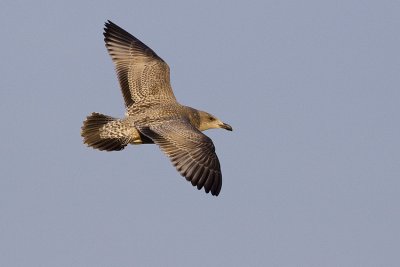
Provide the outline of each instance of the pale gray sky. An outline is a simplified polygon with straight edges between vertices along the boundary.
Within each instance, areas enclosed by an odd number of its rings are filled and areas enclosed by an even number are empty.
[[[2,115],[0,160],[0,266],[335,266],[400,266],[400,140],[400,4],[396,1],[221,1],[4,1],[0,2],[1,41],[0,48],[0,111]],[[156,146],[132,146],[121,152],[101,152],[85,147],[80,136],[81,121],[93,111],[119,117],[124,114],[123,101],[111,60],[104,47],[102,29],[107,18],[117,23],[147,44],[170,65],[172,83],[176,96],[181,103],[211,112],[234,127],[234,131],[212,130],[206,132],[214,141],[223,170],[223,186],[220,196],[216,198],[195,189],[178,174]]]

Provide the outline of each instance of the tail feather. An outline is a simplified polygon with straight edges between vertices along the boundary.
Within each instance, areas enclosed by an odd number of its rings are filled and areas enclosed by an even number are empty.
[[[89,115],[83,123],[81,130],[81,135],[84,139],[84,143],[91,147],[99,150],[114,151],[118,151],[124,149],[130,140],[129,135],[124,134],[123,129],[122,122],[115,118],[101,114],[97,113],[93,113]]]

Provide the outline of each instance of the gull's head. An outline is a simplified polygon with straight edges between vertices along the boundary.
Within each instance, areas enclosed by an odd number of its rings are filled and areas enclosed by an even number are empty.
[[[218,128],[222,128],[227,130],[232,131],[232,127],[229,125],[223,122],[219,119],[213,115],[203,111],[199,111],[200,122],[199,129],[201,131],[203,131],[209,129]]]

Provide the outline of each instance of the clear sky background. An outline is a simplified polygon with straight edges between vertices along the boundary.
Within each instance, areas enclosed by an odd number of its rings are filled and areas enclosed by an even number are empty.
[[[0,5],[0,111],[2,115],[0,160],[0,266],[354,266],[400,266],[400,52],[400,5],[398,1],[170,1],[15,1],[1,0]],[[213,139],[222,166],[223,186],[220,196],[216,198],[194,188],[182,178],[156,146],[131,146],[120,152],[99,152],[83,145],[80,130],[84,117],[94,111],[118,117],[124,114],[123,101],[111,60],[105,49],[102,35],[104,22],[109,19],[117,23],[147,44],[169,63],[174,92],[181,103],[211,112],[234,127],[234,131],[210,130],[205,133]]]

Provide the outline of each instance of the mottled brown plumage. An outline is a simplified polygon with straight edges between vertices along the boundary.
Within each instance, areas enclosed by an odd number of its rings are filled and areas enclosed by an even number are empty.
[[[105,25],[104,34],[106,47],[114,63],[125,103],[126,115],[125,119],[119,119],[93,112],[84,122],[81,133],[85,144],[94,148],[108,151],[123,150],[127,144],[148,144],[155,143],[171,160],[173,164],[180,173],[184,177],[199,189],[204,188],[206,192],[217,196],[220,192],[222,184],[222,178],[219,161],[212,140],[200,132],[212,128],[221,128],[232,130],[230,126],[222,122],[211,114],[182,105],[177,102],[171,87],[169,66],[152,50],[139,40],[109,20]]]

